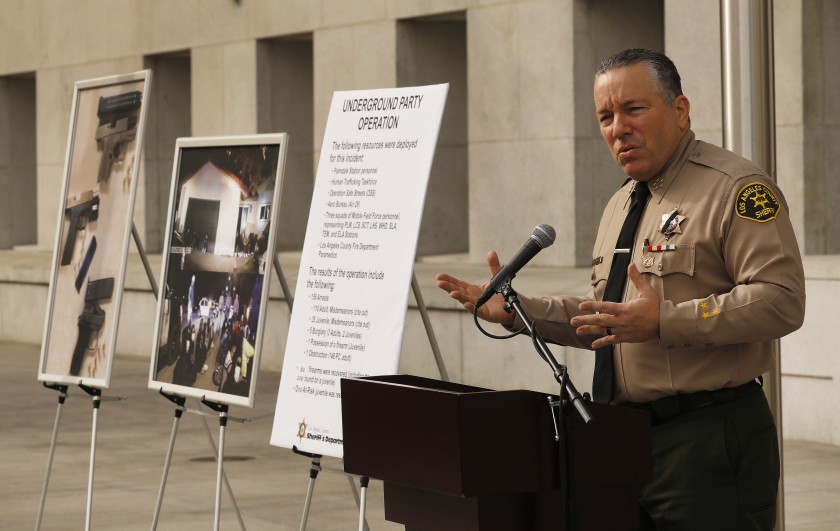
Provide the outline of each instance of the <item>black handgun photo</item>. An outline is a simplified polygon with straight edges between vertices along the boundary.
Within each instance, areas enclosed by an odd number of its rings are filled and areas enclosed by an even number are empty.
[[[70,215],[70,222],[60,264],[67,265],[71,263],[73,252],[75,245],[77,236],[77,232],[85,228],[87,222],[94,221],[98,218],[99,202],[100,202],[99,195],[95,192],[91,190],[83,193],[76,199],[68,198],[65,210],[65,215]]]
[[[97,144],[97,149],[101,152],[101,156],[97,179],[98,184],[108,180],[114,162],[119,162],[124,159],[126,144],[135,139],[138,119],[138,112],[140,108],[142,95],[138,90],[122,94],[106,97],[100,97],[98,107],[97,114],[99,121],[95,136]]]
[[[91,335],[101,329],[105,320],[105,312],[99,305],[99,300],[108,299],[113,295],[114,277],[88,281],[85,297],[85,306],[78,320],[78,337],[71,361],[70,370],[70,375],[79,376],[85,352],[89,346]]]

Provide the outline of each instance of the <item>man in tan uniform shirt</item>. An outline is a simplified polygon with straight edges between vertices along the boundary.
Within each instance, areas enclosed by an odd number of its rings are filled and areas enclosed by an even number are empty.
[[[601,132],[617,163],[629,177],[605,207],[593,251],[592,288],[587,297],[519,298],[545,341],[590,349],[613,345],[613,403],[647,409],[653,416],[654,481],[643,489],[640,506],[641,529],[772,530],[775,520],[775,503],[779,473],[779,455],[772,416],[756,379],[774,366],[772,341],[799,328],[804,317],[804,278],[801,259],[784,198],[774,183],[754,164],[728,151],[697,140],[690,128],[689,103],[681,90],[679,76],[672,62],[660,53],[636,49],[622,52],[604,61],[596,73],[594,95]],[[647,184],[651,194],[636,233],[622,303],[602,301],[619,234],[631,204],[631,193],[639,181]],[[484,288],[441,273],[437,284],[471,311]],[[522,325],[503,309],[499,295],[479,309],[479,317],[514,329]],[[492,275],[499,271],[499,259],[493,251],[487,256]]]

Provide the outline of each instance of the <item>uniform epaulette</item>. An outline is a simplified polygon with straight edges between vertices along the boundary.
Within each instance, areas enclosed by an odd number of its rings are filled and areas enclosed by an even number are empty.
[[[735,181],[748,176],[752,176],[761,175],[766,177],[766,173],[753,162],[745,158],[738,156],[733,157],[731,152],[717,146],[698,140],[687,160],[718,171],[726,175]]]

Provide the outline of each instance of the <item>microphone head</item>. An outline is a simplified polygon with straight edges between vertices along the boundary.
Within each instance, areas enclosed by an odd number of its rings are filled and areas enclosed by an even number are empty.
[[[554,242],[556,237],[556,233],[554,228],[547,224],[540,224],[535,227],[531,237],[541,249],[551,246]]]

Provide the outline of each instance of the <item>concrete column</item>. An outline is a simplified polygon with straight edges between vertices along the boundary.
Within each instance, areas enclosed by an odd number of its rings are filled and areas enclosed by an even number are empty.
[[[199,47],[192,50],[191,57],[192,95],[192,134],[198,136],[252,134],[257,130],[257,79],[256,70],[257,60],[256,41],[246,41]]]
[[[314,156],[316,171],[333,92],[348,90],[387,88],[396,86],[396,27],[393,19],[347,26],[318,29],[314,34],[313,52],[314,72]]]
[[[278,251],[302,249],[314,185],[313,146],[313,49],[311,37],[291,39],[268,39],[260,42],[258,48],[258,130],[262,133],[288,132],[290,136],[286,159],[281,200],[280,225],[283,229],[277,231],[277,247]]]
[[[805,234],[806,216],[805,199],[806,180],[804,154],[804,88],[803,79],[804,58],[803,9],[801,0],[774,1],[774,35],[776,110],[776,156],[777,182],[782,190],[787,201],[793,225],[800,248],[804,253],[805,247]]]
[[[662,2],[639,0],[606,0],[598,2],[575,0],[574,5],[574,71],[570,74],[574,81],[574,96],[571,104],[575,110],[574,120],[575,134],[574,167],[570,175],[574,175],[572,212],[575,229],[574,244],[568,247],[575,250],[569,265],[590,267],[592,259],[592,249],[603,209],[609,199],[627,178],[614,161],[600,134],[600,129],[596,118],[593,97],[593,77],[595,69],[602,60],[624,49],[638,47],[664,51],[664,26]]]
[[[666,0],[664,9],[665,19],[665,52],[674,61],[681,75],[683,91],[691,103],[691,125],[698,138],[719,146],[722,145],[721,52],[720,37],[720,9],[719,2],[697,2],[690,0]]]
[[[803,32],[803,103],[804,125],[803,157],[805,162],[805,191],[803,209],[805,213],[805,251],[810,254],[840,254],[840,209],[836,208],[837,199],[840,195],[840,180],[836,176],[836,170],[840,165],[840,105],[835,94],[840,84],[840,65],[837,58],[840,45],[837,28],[840,23],[840,3],[832,0],[805,0],[803,4],[802,27],[807,29]]]
[[[468,251],[468,160],[467,137],[467,66],[466,23],[461,13],[445,20],[409,20],[398,25],[398,85],[411,86],[448,83],[449,88],[427,191],[417,252],[418,256],[458,253]]]
[[[59,213],[63,211],[63,197],[61,197],[74,87],[77,81],[133,72],[142,69],[142,59],[139,55],[115,60],[56,68],[46,68],[36,71],[36,108],[38,109],[36,121],[37,156],[37,202],[38,222],[37,247],[53,250]]]
[[[469,224],[471,261],[482,262],[488,250],[497,249],[503,262],[510,259],[537,224],[547,223],[559,229],[555,246],[536,257],[536,263],[571,265],[575,264],[574,151],[574,93],[571,1],[539,0],[493,5],[467,10],[469,171]]]
[[[177,138],[191,136],[191,97],[190,52],[177,52],[146,57],[146,67],[153,71],[150,95],[147,95],[148,110],[141,180],[138,184],[135,224],[145,239],[144,244],[148,253],[159,253],[162,249],[168,213],[168,206],[171,189],[175,142]]]
[[[34,2],[30,0],[5,0],[3,4],[3,16],[0,22],[0,49],[5,52],[0,54],[0,74],[16,74],[22,72],[33,71],[40,66],[41,45],[43,41],[39,14],[41,10],[40,2]]]
[[[37,237],[36,194],[35,79],[33,75],[27,76],[12,76],[0,78],[0,185],[4,192],[0,197],[0,248],[7,249],[16,245],[35,243]]]
[[[38,230],[37,245],[45,250],[53,248],[56,234],[67,143],[67,139],[73,95],[74,75],[60,69],[41,69],[36,74],[36,107],[39,111],[36,118],[37,160],[37,194]]]

